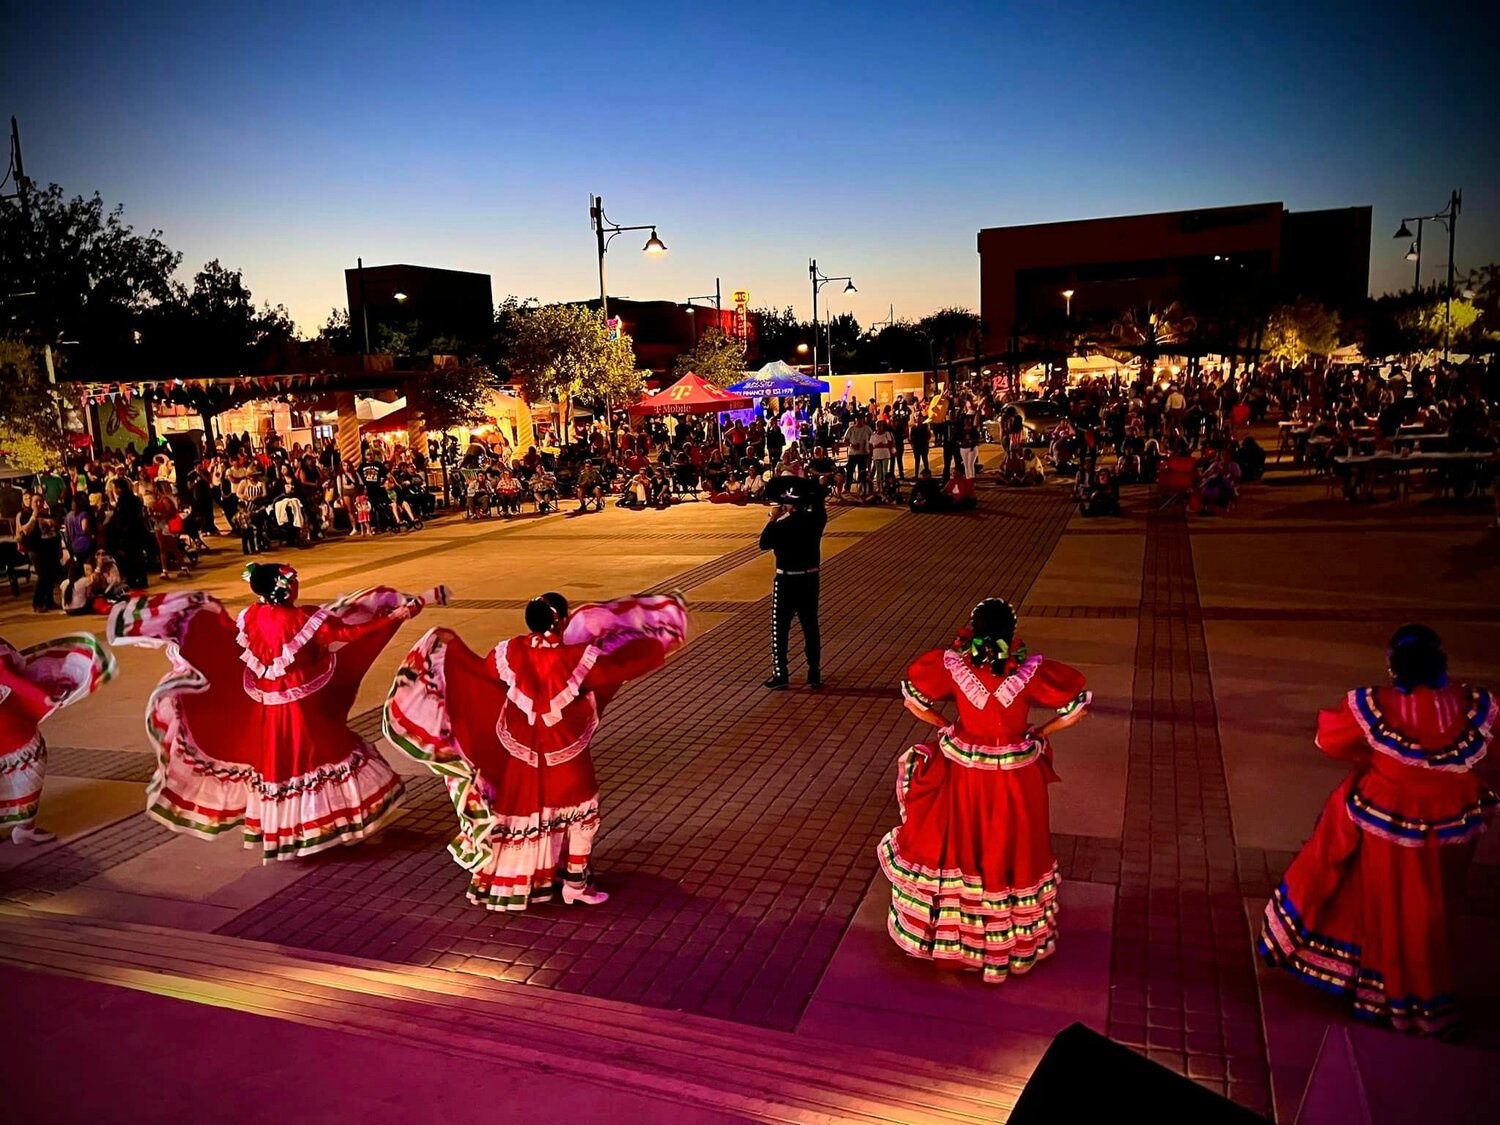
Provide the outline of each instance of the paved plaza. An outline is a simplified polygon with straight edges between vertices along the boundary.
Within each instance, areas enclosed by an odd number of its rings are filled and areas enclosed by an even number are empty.
[[[1428,501],[1353,507],[1302,477],[1274,475],[1222,518],[1158,511],[1151,491],[1127,490],[1124,518],[1081,519],[1062,484],[1022,491],[983,486],[977,514],[922,516],[885,508],[835,508],[824,544],[824,692],[806,692],[796,658],[791,693],[767,694],[771,562],[754,547],[765,510],[708,505],[475,523],[447,518],[408,538],[323,545],[295,556],[308,604],[375,582],[415,591],[446,581],[455,600],[405,627],[366,680],[355,709],[358,727],[377,738],[380,702],[406,650],[429,625],[453,627],[477,650],[521,629],[524,602],[546,588],[580,601],[642,590],[684,590],[694,613],[692,642],[665,668],[619,695],[594,745],[606,825],[593,854],[609,903],[494,915],[464,902],[465,875],[443,851],[455,818],[440,781],[385,747],[409,787],[404,812],[375,843],[265,868],[232,837],[210,843],[174,835],[142,814],[152,761],[142,721],[146,695],[166,666],[159,652],[122,650],[118,681],[49,722],[50,766],[40,822],[61,835],[46,848],[0,847],[0,976],[32,1035],[18,1042],[19,1073],[60,1076],[22,1090],[20,1108],[30,1120],[88,1120],[103,1102],[72,1090],[56,1060],[113,1045],[149,1018],[174,1042],[201,1051],[210,1075],[253,1052],[266,1069],[232,1075],[233,1101],[300,1106],[283,1120],[326,1120],[362,1074],[373,1121],[465,1109],[439,1077],[483,1059],[483,1083],[543,1120],[1000,1120],[1056,1032],[1079,1020],[1249,1108],[1292,1121],[1329,1029],[1345,1030],[1364,1064],[1483,1070],[1500,1048],[1500,834],[1483,839],[1461,928],[1469,1035],[1462,1047],[1422,1043],[1355,1026],[1340,1003],[1257,966],[1251,947],[1261,907],[1344,770],[1312,747],[1314,715],[1350,688],[1384,678],[1384,643],[1396,624],[1422,620],[1441,632],[1460,678],[1500,686],[1500,552],[1485,509]],[[1028,645],[1081,668],[1096,696],[1091,719],[1057,738],[1051,822],[1064,876],[1059,952],[1033,974],[995,987],[903,957],[883,932],[889,889],[875,862],[875,842],[897,822],[894,760],[923,728],[902,709],[896,685],[909,659],[949,640],[975,602],[992,594],[1016,601]],[[160,1120],[152,1058],[136,1047],[97,1056],[112,1120]],[[74,625],[0,602],[0,633],[20,646]],[[223,549],[193,584],[242,605],[239,553]],[[327,1073],[275,1058],[330,1058]],[[289,1075],[316,1088],[287,1102]]]

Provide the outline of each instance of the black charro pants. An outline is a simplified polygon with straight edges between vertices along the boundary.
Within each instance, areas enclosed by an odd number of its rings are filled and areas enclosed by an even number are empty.
[[[773,676],[788,679],[788,645],[791,622],[794,614],[801,623],[810,677],[819,674],[821,653],[818,614],[819,574],[814,573],[801,575],[776,575],[773,586],[772,613]]]

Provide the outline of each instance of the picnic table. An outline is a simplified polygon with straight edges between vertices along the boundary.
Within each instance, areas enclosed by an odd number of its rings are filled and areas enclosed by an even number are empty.
[[[1438,479],[1439,492],[1452,491],[1455,499],[1472,484],[1477,488],[1481,482],[1484,468],[1495,463],[1496,454],[1489,451],[1433,451],[1407,450],[1400,453],[1385,451],[1369,454],[1352,454],[1333,458],[1334,466],[1347,472],[1345,492],[1350,501],[1371,497],[1378,479],[1385,477],[1391,482],[1393,498],[1405,499],[1409,494],[1411,473],[1418,469],[1432,471]]]

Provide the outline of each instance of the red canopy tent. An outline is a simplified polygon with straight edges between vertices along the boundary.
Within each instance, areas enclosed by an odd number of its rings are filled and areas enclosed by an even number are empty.
[[[629,413],[635,416],[701,414],[743,409],[753,406],[752,398],[731,393],[709,383],[691,372],[671,386],[629,407]]]

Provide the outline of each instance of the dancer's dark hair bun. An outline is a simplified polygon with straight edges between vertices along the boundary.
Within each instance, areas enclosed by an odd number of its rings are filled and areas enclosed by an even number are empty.
[[[1001,640],[1008,644],[1013,640],[1017,622],[1017,618],[1014,610],[1006,600],[997,598],[988,598],[976,605],[971,614],[971,622],[975,636]]]
[[[1417,686],[1442,687],[1447,681],[1447,657],[1440,638],[1431,628],[1418,624],[1409,624],[1403,626],[1394,633],[1389,643],[1388,657],[1390,669],[1397,688],[1408,692]]]
[[[998,676],[1010,675],[1026,657],[1025,646],[1016,642],[1015,635],[1017,621],[1014,609],[1004,599],[992,598],[980,602],[971,613],[970,629],[967,636],[960,639],[959,647],[972,665],[988,667],[992,673]]]
[[[280,604],[290,599],[290,583],[295,577],[295,572],[281,564],[269,563],[250,563],[242,574],[253,592],[269,603]]]
[[[525,622],[530,631],[538,634],[551,632],[563,619],[565,612],[559,612],[558,605],[551,599],[561,596],[544,594],[530,601],[525,610]],[[567,606],[564,600],[563,607]]]

